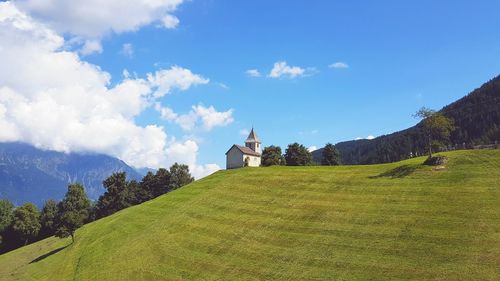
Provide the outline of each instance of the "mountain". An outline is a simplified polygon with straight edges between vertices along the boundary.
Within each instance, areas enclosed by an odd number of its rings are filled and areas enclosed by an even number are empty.
[[[451,135],[447,145],[461,147],[470,147],[480,144],[491,144],[500,141],[500,76],[497,76],[466,96],[440,110],[444,115],[453,119],[455,123],[456,129]],[[426,143],[421,134],[421,123],[407,129],[370,140],[360,140],[341,142],[335,145],[342,155],[342,163],[347,164],[369,164],[393,162],[408,158],[409,154],[422,155],[425,151]],[[314,161],[320,163],[322,155],[322,149],[318,149],[312,153]]]
[[[0,256],[0,280],[300,280],[497,280],[500,255],[499,217],[500,211],[500,149],[455,151],[442,153],[450,158],[445,168],[438,169],[422,165],[423,157],[387,164],[365,166],[267,167],[221,171],[143,204],[131,207],[84,226],[76,232],[75,241],[51,237]]]
[[[21,143],[0,143],[0,198],[7,198],[17,205],[27,202],[32,202],[41,207],[46,199],[61,199],[67,190],[67,184],[77,182],[83,184],[89,197],[95,201],[104,191],[102,181],[114,172],[125,171],[130,179],[140,179],[141,175],[121,160],[106,155],[94,154],[80,154],[72,153],[68,154],[54,151],[47,151],[38,149],[30,145]]]

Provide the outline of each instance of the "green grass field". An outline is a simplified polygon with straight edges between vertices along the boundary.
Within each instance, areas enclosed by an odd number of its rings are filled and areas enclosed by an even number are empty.
[[[87,225],[77,231],[75,244],[70,244],[70,239],[50,238],[0,256],[0,280],[273,280],[386,280],[390,279],[435,280],[500,280],[500,150],[444,152],[451,159],[445,168],[437,170],[419,165],[425,159],[419,158],[392,164],[363,166],[250,168],[219,172],[174,192]]]

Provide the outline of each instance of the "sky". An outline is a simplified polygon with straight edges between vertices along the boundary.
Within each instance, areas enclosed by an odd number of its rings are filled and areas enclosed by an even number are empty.
[[[279,145],[284,149],[289,143],[298,142],[312,149],[347,140],[375,137],[410,127],[418,121],[411,116],[422,106],[438,109],[460,98],[500,73],[500,1],[292,1],[160,0],[109,1],[89,0],[84,4],[61,0],[20,0],[0,2],[0,141],[22,141],[41,148],[66,152],[103,153],[120,158],[134,167],[167,167],[176,161],[187,164],[197,179],[225,167],[225,153],[234,143],[242,144],[253,125],[264,146]]]

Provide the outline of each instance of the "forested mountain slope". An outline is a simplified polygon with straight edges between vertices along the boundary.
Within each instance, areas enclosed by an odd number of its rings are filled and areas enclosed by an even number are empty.
[[[461,99],[441,109],[440,112],[454,120],[456,128],[446,145],[456,145],[462,147],[464,143],[467,148],[478,144],[491,144],[496,141],[500,142],[500,76],[491,80]],[[405,130],[378,137],[372,140],[361,140],[342,142],[336,144],[337,149],[341,152],[343,164],[364,164],[383,163],[397,161],[408,158],[410,153],[420,155],[426,151],[425,146],[426,142],[423,138],[421,132],[421,126],[420,123],[415,126]],[[313,157],[316,162],[321,162],[321,158],[322,148],[313,152]]]

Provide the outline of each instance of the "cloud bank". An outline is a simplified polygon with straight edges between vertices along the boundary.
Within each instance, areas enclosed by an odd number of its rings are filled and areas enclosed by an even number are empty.
[[[85,3],[77,3],[72,1],[62,0],[15,0],[13,2],[17,8],[25,13],[30,15],[39,22],[43,23],[53,30],[60,34],[67,34],[73,37],[71,42],[82,45],[81,53],[85,55],[95,52],[102,52],[102,47],[100,47],[100,40],[107,35],[135,31],[144,26],[154,24],[169,29],[176,28],[179,23],[179,19],[172,14],[185,0],[129,0],[125,1],[113,0],[86,0]]]
[[[198,146],[194,140],[179,142],[173,137],[168,136],[163,127],[156,125],[138,126],[133,120],[146,109],[154,104],[156,99],[177,90],[182,91],[196,85],[206,84],[209,80],[187,69],[177,66],[147,74],[146,78],[132,78],[125,74],[123,80],[112,86],[110,74],[102,70],[97,66],[81,60],[78,53],[65,50],[65,39],[44,22],[34,19],[19,9],[11,2],[1,2],[0,7],[0,91],[0,141],[18,141],[32,144],[40,148],[68,152],[96,152],[115,156],[136,167],[167,167],[176,161],[188,164],[196,177],[200,177],[219,168],[215,164],[198,165],[196,161]],[[118,31],[131,30],[158,16],[154,12],[155,16],[143,16],[148,19],[133,23],[110,22],[107,29],[93,27],[86,31],[77,22],[68,25],[68,31],[91,35],[100,34],[109,29]],[[218,114],[212,106],[207,108],[198,106],[193,108],[203,125],[210,128],[231,119],[222,113]],[[50,4],[59,3],[63,12],[72,5],[59,1],[18,1],[25,9],[49,15],[56,12]],[[161,10],[161,14],[175,9],[182,1],[145,1]],[[46,3],[48,11],[40,10],[36,3]],[[66,11],[72,16],[76,13],[86,14],[81,11]],[[56,17],[54,25],[65,21]],[[131,17],[122,17],[127,20]]]
[[[200,104],[192,106],[191,112],[180,115],[176,113],[170,107],[162,107],[158,102],[155,106],[155,108],[160,114],[162,119],[178,124],[183,130],[190,131],[198,127],[208,131],[212,130],[215,127],[222,127],[231,124],[234,120],[232,115],[233,109],[223,112],[217,111],[213,106],[207,107]]]

